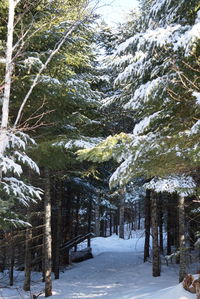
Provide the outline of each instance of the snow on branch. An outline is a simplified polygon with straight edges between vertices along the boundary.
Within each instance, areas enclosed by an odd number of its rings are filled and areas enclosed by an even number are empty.
[[[22,167],[13,160],[12,157],[10,158],[7,156],[0,155],[0,166],[2,173],[6,174],[8,172],[12,172],[17,175],[19,176],[21,175],[23,171],[22,172]]]
[[[147,54],[142,51],[138,51],[132,59],[133,62],[128,65],[123,71],[124,72],[119,73],[119,74],[115,80],[115,85],[125,82],[126,82],[128,78],[138,76],[142,74],[144,70],[144,62],[147,55]]]
[[[166,84],[169,79],[169,77],[167,76],[162,76],[164,77],[159,77],[153,80],[141,85],[140,86],[138,89],[136,89],[133,96],[130,100],[124,107],[126,109],[137,109],[141,105],[141,101],[144,103],[148,102],[152,96],[152,94],[155,99],[157,93],[159,97],[160,95],[161,97],[160,92],[162,89],[162,93],[165,92],[167,84]]]
[[[167,46],[171,48],[175,51],[178,51],[180,47],[185,49],[185,54],[188,55],[191,48],[194,44],[200,37],[200,12],[198,12],[197,18],[195,24],[191,26],[187,25],[183,26],[180,24],[173,24],[162,27],[158,27],[155,29],[149,29],[142,33],[137,33],[135,36],[128,39],[117,47],[116,55],[119,55],[135,50],[139,51],[146,48],[151,48],[154,46],[160,47]]]
[[[135,126],[133,131],[133,135],[138,136],[136,135],[142,134],[143,134],[143,133],[149,126],[152,120],[156,118],[160,113],[160,111],[158,112],[156,112],[151,115],[147,117],[146,117],[137,124]]]
[[[27,145],[30,144],[34,145],[36,144],[33,138],[32,138],[27,134],[24,133],[20,131],[15,131],[17,132],[8,132],[8,137],[9,143],[8,141],[7,148],[9,149],[13,148],[17,149],[16,148],[20,149],[25,150]]]
[[[1,183],[3,187],[3,189],[8,195],[12,195],[16,197],[15,198],[19,200],[19,202],[26,206],[28,206],[28,203],[31,202],[36,202],[37,200],[41,200],[41,196],[43,193],[42,189],[34,187],[30,185],[24,183],[24,182],[13,177],[5,177]]]
[[[7,222],[12,224],[15,228],[20,227],[28,226],[31,227],[31,224],[18,218],[12,219],[6,218],[2,219],[5,221],[3,222]]]
[[[184,132],[189,136],[195,135],[199,133],[200,131],[200,120],[196,121],[196,123],[188,130]]]
[[[200,105],[200,92],[195,92],[195,90],[192,94],[196,99],[196,104],[199,105]]]
[[[196,193],[195,192],[196,184],[191,176],[187,176],[183,174],[184,175],[179,175],[169,176],[165,178],[156,178],[152,179],[149,183],[147,183],[144,185],[146,189],[152,189],[156,192],[167,192],[172,193],[176,192],[177,193],[181,196],[188,196]]]
[[[27,156],[25,152],[19,153],[21,152],[15,151],[14,154],[19,162],[23,162],[22,163],[27,165],[33,170],[37,173],[39,174],[40,172],[39,168],[35,162],[29,157]]]
[[[35,162],[29,157],[27,155],[25,152],[26,149],[29,144],[35,144],[35,141],[26,134],[18,131],[14,133],[12,132],[8,132],[7,134],[8,140],[6,150],[6,154],[1,154],[0,157],[0,166],[3,173],[5,174],[9,172],[13,172],[15,174],[19,176],[21,175],[23,171],[21,166],[18,162],[22,164],[27,165],[33,170],[39,174],[39,168]]]
[[[129,180],[128,176],[130,172],[130,169],[133,164],[133,158],[131,154],[125,161],[121,163],[119,167],[117,168],[110,178],[109,183],[110,188],[112,188],[118,185],[120,186],[124,186],[128,181]]]
[[[53,144],[55,146],[62,146],[67,149],[81,148],[85,149],[89,149],[95,147],[98,143],[102,142],[103,138],[93,138],[82,136],[81,135],[80,139],[77,139],[66,141],[63,140]]]

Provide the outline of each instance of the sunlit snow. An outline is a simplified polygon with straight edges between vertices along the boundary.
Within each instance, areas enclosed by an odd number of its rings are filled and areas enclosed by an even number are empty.
[[[179,175],[174,176],[170,176],[165,178],[156,178],[152,179],[149,183],[145,184],[146,189],[152,189],[156,191],[157,193],[162,192],[167,192],[171,193],[176,192],[182,196],[188,196],[194,193],[195,193],[196,184],[193,179],[192,177],[184,175]]]
[[[99,298],[106,299],[195,299],[196,295],[187,292],[183,289],[181,284],[178,285],[177,265],[174,264],[172,268],[162,264],[162,275],[156,278],[152,277],[152,264],[147,262],[143,264],[144,231],[132,231],[132,238],[125,240],[120,239],[116,235],[106,238],[101,237],[92,239],[92,247],[94,258],[74,265],[64,272],[61,276],[59,280],[53,281],[53,299],[72,299],[77,298],[86,299],[90,298],[99,299]],[[23,272],[15,272],[15,286],[12,288],[1,288],[1,296],[5,299],[20,299],[19,294],[25,299],[31,298],[29,292],[25,293],[20,286],[23,280]],[[37,294],[45,288],[41,280],[41,273],[32,273],[32,294]],[[43,293],[39,298],[45,298]],[[5,280],[1,280],[2,285]],[[6,279],[5,273],[3,278]]]

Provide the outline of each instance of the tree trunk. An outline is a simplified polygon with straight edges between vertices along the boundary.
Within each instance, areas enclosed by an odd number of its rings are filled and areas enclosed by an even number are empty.
[[[184,278],[186,275],[186,255],[185,236],[185,220],[184,201],[185,201],[184,197],[180,196],[179,199],[179,232],[180,256],[180,261],[179,278],[179,282],[182,282]]]
[[[52,284],[51,277],[52,257],[52,251],[51,244],[52,240],[51,235],[51,205],[50,184],[50,176],[49,169],[45,168],[44,172],[45,176],[45,186],[44,201],[45,221],[44,244],[44,257],[45,277],[45,297],[48,297],[52,295]]]
[[[172,240],[171,235],[171,201],[169,197],[169,194],[168,197],[167,212],[167,255],[170,255],[171,253],[171,246],[172,245],[171,242],[172,244],[171,240],[172,242],[171,238]]]
[[[55,243],[55,250],[54,267],[54,271],[55,279],[59,279],[60,257],[60,252],[61,238],[61,234],[62,216],[61,212],[62,202],[62,182],[59,182],[58,184],[58,188],[56,204],[56,208],[57,214],[56,212],[57,218],[56,228]]]
[[[118,212],[119,208],[115,213],[114,218],[114,227],[113,234],[114,232],[117,236],[118,234],[118,217],[119,219],[118,215],[119,211]]]
[[[149,256],[150,238],[150,225],[151,213],[151,209],[150,192],[151,194],[150,190],[147,189],[146,191],[145,204],[145,236],[144,253],[144,262],[146,262]]]
[[[12,57],[13,53],[13,37],[14,27],[15,5],[15,1],[13,0],[9,0],[9,10],[8,17],[7,34],[6,55],[6,62],[5,79],[4,90],[2,102],[2,116],[1,123],[0,144],[0,154],[3,155],[7,145],[8,141],[7,129],[8,129],[9,108],[10,98],[11,84],[13,69]],[[2,173],[0,173],[0,178],[2,175]]]
[[[75,237],[78,236],[79,226],[79,213],[80,205],[79,201],[80,201],[79,195],[76,195],[76,202],[75,217],[75,224],[74,235]],[[77,245],[74,246],[74,250],[76,253],[77,249]]]
[[[27,228],[26,231],[26,240],[25,257],[25,276],[24,283],[23,287],[24,291],[30,291],[31,275],[31,250],[32,234],[32,230],[29,228]]]
[[[158,224],[157,205],[157,196],[155,192],[152,192],[151,201],[151,212],[152,210],[151,217],[152,232],[153,246],[153,270],[152,268],[153,276],[155,277],[160,276],[160,258],[158,240]]]
[[[15,255],[15,245],[13,240],[11,240],[10,249],[10,267],[9,276],[10,282],[10,286],[13,286],[14,280],[14,271]],[[13,239],[13,236],[12,237]]]
[[[160,252],[163,253],[163,217],[162,202],[162,195],[160,192],[159,197],[159,236],[160,248]]]
[[[141,222],[141,203],[139,199],[138,201],[138,230],[140,230]]]
[[[119,238],[125,239],[124,238],[124,207],[125,209],[124,205],[125,201],[124,191],[122,190],[120,190],[120,200],[119,215]]]
[[[95,206],[95,236],[98,237],[100,236],[100,211],[99,202],[97,202]]]
[[[109,226],[109,232],[111,233],[109,233],[111,237],[112,235],[112,211],[110,208],[110,213]]]
[[[91,216],[92,212],[92,200],[90,197],[89,201],[88,212],[88,233],[92,232],[91,231],[91,226],[92,214]],[[87,247],[91,247],[91,240],[89,236],[87,243]]]

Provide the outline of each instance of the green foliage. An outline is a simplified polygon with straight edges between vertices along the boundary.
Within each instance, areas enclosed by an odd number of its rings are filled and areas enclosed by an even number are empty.
[[[168,0],[162,2],[156,1],[141,1],[141,6],[144,10],[138,20],[134,15],[132,22],[132,27],[135,34],[130,37],[129,32],[124,25],[124,35],[121,40],[127,40],[119,46],[114,56],[113,68],[118,75],[115,80],[116,92],[108,99],[106,104],[111,110],[124,108],[134,116],[135,124],[133,134],[128,134],[128,140],[121,135],[109,137],[93,149],[78,151],[79,158],[95,161],[106,161],[112,158],[121,163],[111,178],[110,182],[111,186],[127,184],[133,177],[140,176],[150,177],[155,176],[163,176],[188,172],[198,167],[199,159],[199,127],[198,123],[200,110],[195,94],[200,92],[199,59],[199,38],[193,39],[190,45],[184,44],[176,46],[177,38],[185,39],[187,35],[186,31],[191,29],[195,24],[199,2],[194,0],[190,2],[183,0],[179,2]],[[166,32],[176,27],[180,28],[169,36],[160,40],[160,32]]]
[[[106,140],[103,141],[93,148],[91,149],[85,149],[77,151],[78,159],[81,161],[86,160],[96,162],[104,162],[109,160],[113,158],[119,162],[122,158],[123,153],[124,151],[124,147],[128,145],[132,140],[129,135],[124,133],[121,133],[116,135],[107,137]]]

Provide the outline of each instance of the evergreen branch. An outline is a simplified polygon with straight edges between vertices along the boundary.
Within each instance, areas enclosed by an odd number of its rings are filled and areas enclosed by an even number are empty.
[[[54,56],[58,53],[60,49],[63,45],[69,36],[77,29],[79,25],[86,21],[89,17],[91,15],[86,14],[86,16],[81,20],[75,21],[60,40],[55,46],[53,50],[37,74],[33,82],[20,107],[14,124],[14,127],[15,129],[18,124],[18,123],[20,120],[22,112],[33,90],[38,83],[40,78],[41,73],[44,71]],[[84,12],[85,11],[82,11],[82,15]]]

